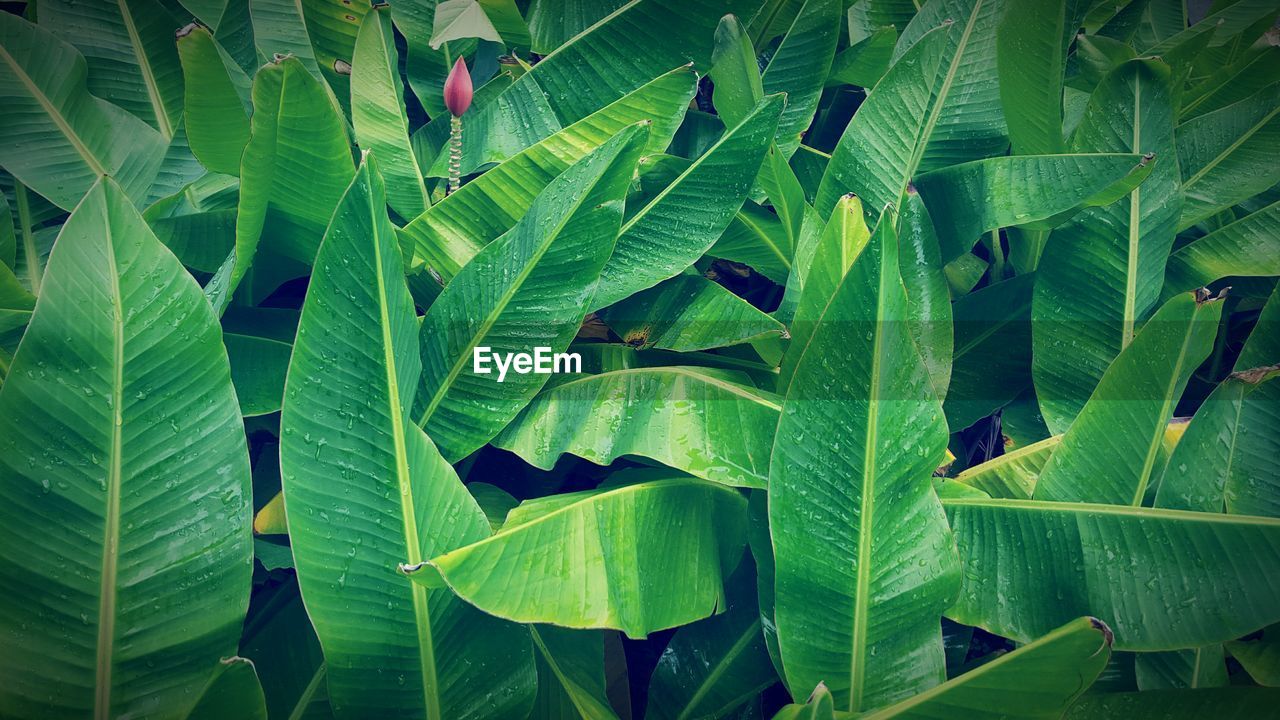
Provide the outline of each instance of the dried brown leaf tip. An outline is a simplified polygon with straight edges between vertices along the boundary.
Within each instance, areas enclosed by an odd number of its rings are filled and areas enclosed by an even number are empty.
[[[1229,377],[1252,385],[1256,385],[1280,373],[1280,364],[1258,367],[1232,373]]]

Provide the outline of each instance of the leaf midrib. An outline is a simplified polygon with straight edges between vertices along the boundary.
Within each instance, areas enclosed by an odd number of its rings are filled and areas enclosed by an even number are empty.
[[[166,140],[172,140],[174,133],[174,129],[169,119],[159,92],[158,84],[149,58],[146,54],[131,11],[126,0],[117,0],[123,23],[129,36],[156,120],[160,130]]]
[[[421,543],[418,536],[411,480],[409,472],[405,431],[405,413],[399,399],[398,375],[391,333],[387,294],[387,284],[383,273],[381,239],[377,230],[379,213],[373,202],[372,186],[366,195],[369,215],[372,221],[372,241],[379,306],[379,316],[387,384],[389,412],[394,445],[400,505],[408,562],[412,564],[422,563]],[[426,587],[418,583],[410,583],[416,625],[426,716],[431,720],[439,720],[441,716],[438,694],[438,683]]]
[[[740,635],[730,648],[715,664],[712,670],[704,679],[679,714],[676,720],[687,720],[721,677],[727,672],[730,665],[744,652],[751,642],[763,630],[758,616]],[[721,713],[717,712],[714,716],[719,717]]]
[[[886,284],[886,243],[882,239],[877,293],[876,320],[868,385],[867,425],[865,434],[858,533],[858,549],[852,629],[852,650],[851,655],[849,712],[860,710],[864,687],[867,628],[866,616],[869,608],[871,575],[871,532],[875,507],[875,490],[880,393],[882,376],[881,360],[886,296],[888,291]]]
[[[1139,258],[1141,239],[1141,184],[1132,190],[1130,196],[1130,214],[1128,228],[1128,253],[1126,259],[1126,285],[1122,327],[1121,350],[1127,347],[1133,340],[1136,317],[1136,300]],[[1142,80],[1140,74],[1134,84],[1134,122],[1132,134],[1131,150],[1137,153],[1141,140],[1142,120],[1141,97]]]
[[[778,259],[785,268],[790,271],[792,267],[791,260],[771,239],[763,230],[758,222],[748,214],[740,211],[736,216],[739,221],[756,235],[763,243]]]
[[[107,504],[104,522],[99,605],[94,715],[97,720],[108,720],[111,716],[112,677],[113,673],[117,584],[122,468],[123,403],[123,324],[124,316],[121,297],[120,277],[117,266],[110,216],[105,192],[100,192],[103,202],[104,237],[107,262],[112,294],[113,367],[112,390],[112,424],[109,454],[108,476],[106,480]]]
[[[107,171],[90,151],[76,132],[44,93],[35,84],[25,70],[8,51],[4,46],[0,44],[0,55],[11,68],[24,87],[43,109],[81,157],[94,175],[107,175]]]
[[[1175,362],[1174,368],[1164,392],[1161,407],[1160,421],[1156,426],[1153,435],[1149,440],[1147,451],[1134,495],[1130,502],[1130,506],[1140,506],[1146,491],[1158,451],[1161,445],[1161,439],[1168,423],[1168,419],[1173,413],[1173,404],[1176,400],[1174,393],[1184,366],[1191,340],[1196,331],[1195,325],[1199,307],[1193,311],[1192,319],[1185,332]]]
[[[968,506],[993,509],[1008,509],[1068,514],[1085,513],[1100,515],[1141,519],[1158,519],[1197,523],[1259,526],[1280,529],[1280,518],[1246,515],[1235,515],[1122,505],[1051,501],[984,498],[942,498],[943,507],[963,507]]]
[[[660,367],[626,368],[587,376],[560,383],[547,391],[552,394],[566,387],[624,375],[652,373],[654,374],[665,373],[687,377],[707,384],[774,410],[780,412],[782,406],[759,395],[751,393],[749,388],[737,386],[727,381],[697,372],[681,366],[665,366]]]

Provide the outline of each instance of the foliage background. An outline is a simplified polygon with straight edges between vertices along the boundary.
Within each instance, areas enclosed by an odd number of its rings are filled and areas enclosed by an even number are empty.
[[[1086,717],[1262,717],[1275,712],[1280,671],[1280,333],[1280,84],[1275,0],[928,0],[392,0],[38,0],[0,13],[0,190],[0,646],[0,717]],[[519,352],[538,344],[583,354],[582,377],[512,376],[501,386],[466,369],[475,345]],[[447,196],[450,124],[441,88],[456,59],[465,58],[477,90],[463,121],[462,190]]]

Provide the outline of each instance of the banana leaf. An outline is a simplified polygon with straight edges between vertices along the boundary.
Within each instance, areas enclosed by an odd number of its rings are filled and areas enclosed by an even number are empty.
[[[773,138],[784,100],[779,94],[765,98],[739,123],[724,134],[665,189],[624,223],[612,255],[602,272],[592,307],[604,307],[680,273],[710,249],[741,207]]]
[[[91,94],[86,86],[87,63],[81,53],[46,30],[5,11],[0,14],[0,58],[6,71],[0,74],[0,93],[6,98],[4,142],[0,142],[0,165],[26,186],[63,209],[72,210],[102,175],[110,175],[138,205],[143,200],[163,161],[168,143],[162,134],[119,107]]]
[[[660,657],[648,684],[646,720],[671,720],[694,717],[725,717],[778,680],[765,647],[756,595],[754,567],[751,562],[742,562],[729,580],[726,590],[728,606],[725,612],[676,631]]]
[[[1180,248],[1171,255],[1166,266],[1164,292],[1166,296],[1208,285],[1222,278],[1238,276],[1280,276],[1280,203],[1276,202],[1212,232]]]
[[[1029,643],[989,661],[933,689],[891,706],[860,716],[866,720],[886,720],[890,718],[916,719],[920,720],[986,716],[999,707],[999,717],[1025,720],[1057,718],[1093,683],[1110,658],[1111,632],[1105,624],[1094,618],[1084,617],[1073,621]]]
[[[1078,32],[1091,3],[1084,0],[1024,0],[1009,3],[996,29],[996,43],[1000,94],[1013,152],[1019,155],[1064,153],[1067,149],[1063,134],[1063,88],[1068,61],[1068,49]]]
[[[531,717],[572,720],[618,720],[605,694],[604,657],[604,633],[600,631],[567,629],[548,624],[529,627],[537,653],[539,688]]]
[[[495,446],[512,451],[537,468],[551,469],[565,452],[604,466],[625,455],[645,457],[689,474],[733,486],[763,488],[767,484],[768,460],[780,407],[778,396],[743,384],[741,374],[709,368],[666,366],[617,370],[575,378],[546,389],[492,441]]]
[[[1185,197],[1178,226],[1179,230],[1185,229],[1280,182],[1280,172],[1270,160],[1280,151],[1280,84],[1275,84],[1244,100],[1186,122],[1177,128],[1177,149]]]
[[[461,598],[492,615],[520,622],[551,623],[569,628],[617,628],[633,638],[707,617],[725,607],[723,583],[742,557],[746,519],[746,499],[734,489],[700,479],[662,474],[659,479],[526,501],[510,513],[500,533],[421,563],[402,565],[402,569],[419,587],[449,588]]]
[[[970,251],[982,233],[1014,225],[1049,229],[1065,220],[1078,209],[1108,205],[1125,196],[1144,181],[1154,168],[1142,155],[1119,153],[1074,153],[1054,155],[1022,155],[984,159],[947,167],[917,176],[914,183],[937,222],[943,261],[948,262]]]
[[[264,237],[268,248],[310,266],[332,214],[354,171],[344,122],[331,103],[324,85],[309,75],[303,63],[295,57],[288,57],[267,64],[254,76],[252,131],[241,160],[241,180],[235,248],[206,287],[206,295],[220,313],[250,269]]]
[[[355,41],[351,72],[352,122],[356,140],[363,150],[374,153],[378,158],[388,189],[388,204],[403,218],[414,219],[431,205],[417,160],[410,144],[409,125],[404,102],[401,96],[402,88],[399,73],[399,57],[396,49],[389,9],[378,8],[365,14],[359,34]]]
[[[681,352],[704,350],[735,345],[767,337],[780,337],[785,331],[783,325],[722,286],[701,275],[688,273],[677,276],[619,302],[600,312],[600,318],[627,344],[641,349],[655,348]]]
[[[955,478],[956,482],[963,483],[982,491],[993,498],[1018,499],[1031,499],[1037,480],[1050,456],[1060,444],[1062,436],[1054,436],[1008,452],[960,472]]]
[[[208,29],[192,24],[179,31],[177,43],[185,84],[194,90],[184,96],[185,129],[192,152],[210,172],[239,175],[241,155],[250,138],[249,98],[242,96],[241,87],[247,92],[251,84],[248,77],[220,47]]]
[[[952,602],[960,577],[950,535],[929,478],[944,456],[947,434],[941,408],[907,327],[907,297],[900,280],[894,215],[886,214],[840,283],[802,353],[785,400],[772,455],[769,488],[769,530],[774,541],[776,619],[781,656],[791,697],[801,697],[820,682],[826,682],[840,710],[859,711],[896,702],[944,681],[943,646],[937,616]]]
[[[1094,92],[1070,145],[1072,152],[1155,153],[1154,165],[1145,181],[1119,202],[1082,211],[1051,235],[1039,263],[1032,311],[1033,377],[1046,424],[1053,433],[1062,433],[1077,416],[1113,359],[1132,341],[1135,331],[1157,305],[1166,261],[1174,239],[1181,198],[1174,146],[1171,70],[1159,60],[1141,59],[1127,62],[1109,74]],[[1091,288],[1087,298],[1081,296],[1081,287]]]
[[[927,146],[919,157],[919,169],[925,171],[971,160],[1003,154],[1008,144],[1007,131],[1000,94],[997,67],[997,30],[1006,8],[1005,0],[935,0],[924,4],[901,32],[893,57],[895,64],[924,36],[941,25],[952,23],[942,55],[943,60],[935,82],[927,129],[922,138]]]
[[[152,0],[127,0],[120,2],[105,0],[48,0],[40,6],[39,25],[79,49],[88,65],[88,88],[91,93],[125,109],[160,132],[166,141],[173,139],[182,121],[184,84],[172,32],[182,25],[162,3]]]
[[[1115,633],[1115,649],[1145,652],[1191,648],[1234,639],[1280,621],[1280,606],[1274,601],[1280,591],[1280,523],[1278,519],[1096,504],[965,498],[944,500],[964,568],[962,589],[946,617],[1022,642],[1028,642],[1077,615],[1088,614],[1103,620]]]
[[[62,230],[48,266],[37,307],[0,394],[0,578],[7,589],[0,606],[0,672],[0,714],[16,717],[75,718],[162,714],[186,715],[223,657],[234,656],[248,601],[251,565],[249,456],[217,322],[194,281],[150,232],[121,188],[106,178],[92,187]]]
[[[432,591],[396,575],[394,568],[401,561],[415,562],[489,536],[491,530],[484,514],[424,433],[408,417],[421,367],[416,345],[417,320],[403,276],[402,259],[387,213],[380,176],[367,158],[339,204],[322,244],[303,308],[288,377],[281,419],[280,466],[288,525],[301,592],[326,658],[328,695],[335,717],[410,716],[433,718],[482,717],[492,713],[524,714],[536,691],[532,651],[527,631],[480,612],[446,591]]]
[[[1219,720],[1252,720],[1272,712],[1280,698],[1280,690],[1265,688],[1233,687],[1226,688],[1169,690],[1148,692],[1103,693],[1084,696],[1072,706],[1064,717],[1068,720],[1103,717],[1124,717],[1136,720],[1189,720],[1211,716]]]

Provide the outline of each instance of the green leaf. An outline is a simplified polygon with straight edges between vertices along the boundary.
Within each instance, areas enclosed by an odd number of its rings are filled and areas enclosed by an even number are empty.
[[[1030,500],[1041,471],[1061,442],[1062,436],[1053,436],[1043,440],[1015,449],[997,457],[967,469],[956,476],[955,480],[981,490],[993,498]]]
[[[742,376],[737,373],[707,368],[668,366],[649,368],[632,368],[575,378],[544,390],[492,443],[517,454],[531,464],[549,470],[565,452],[604,466],[625,455],[646,457],[695,476],[735,486],[764,488],[767,481],[767,465],[780,405],[776,395],[741,384]]]
[[[286,376],[292,348],[290,344],[267,338],[227,332],[223,337],[231,367],[232,377],[242,415],[246,417],[269,414],[279,411],[281,407]]]
[[[746,16],[750,14],[736,11],[753,7],[759,0],[631,0],[540,61],[513,86],[531,86],[544,94],[562,125],[574,123],[640,87],[661,72],[690,63],[701,72],[709,67],[715,27],[723,15],[730,13]],[[598,62],[600,57],[626,58],[626,62]]]
[[[1205,300],[1193,293],[1184,293],[1168,301],[1142,328],[1134,340],[1108,368],[1076,420],[1068,428],[1059,447],[1045,465],[1037,484],[1034,496],[1037,500],[1106,503],[1137,506],[1142,502],[1148,488],[1163,470],[1157,463],[1167,425],[1193,371],[1210,353],[1223,309],[1221,300]]]
[[[997,28],[996,44],[1000,93],[1013,151],[1021,155],[1065,153],[1066,145],[1063,136],[1063,86],[1069,47],[1077,32],[1090,5],[1087,0],[1022,0],[1008,3]]]
[[[1248,97],[1274,83],[1280,78],[1280,47],[1266,46],[1261,48],[1251,49],[1245,57],[1218,70],[1208,77],[1199,81],[1185,92],[1180,112],[1181,117],[1188,119],[1219,109]]]
[[[1141,59],[1127,62],[1107,76],[1094,93],[1070,144],[1073,152],[1156,153],[1151,175],[1126,198],[1104,207],[1085,209],[1051,235],[1038,266],[1033,308],[1033,376],[1046,423],[1053,433],[1063,432],[1078,413],[1111,362],[1132,339],[1136,330],[1158,303],[1164,265],[1173,242],[1180,203],[1174,148],[1172,91],[1169,68],[1158,60]]]
[[[939,27],[919,37],[908,52],[896,61],[867,97],[845,129],[835,149],[819,186],[814,206],[822,217],[829,215],[840,196],[851,193],[861,198],[869,223],[873,223],[886,205],[900,207],[908,185],[918,168],[927,142],[937,121],[937,114],[929,106],[951,27]]]
[[[1137,49],[1145,55],[1158,56],[1180,46],[1195,36],[1208,32],[1214,33],[1210,43],[1211,47],[1225,44],[1242,31],[1275,11],[1275,5],[1265,0],[1240,0],[1220,7],[1216,12],[1211,12],[1194,25],[1166,38],[1154,38],[1159,41],[1153,45],[1139,43]]]
[[[776,214],[748,199],[726,229],[706,254],[744,264],[778,284],[785,284],[792,267],[792,260],[796,250],[791,246],[789,236]],[[645,158],[641,162],[642,167],[649,158]]]
[[[604,633],[599,631],[566,629],[550,625],[530,626],[537,655],[539,691],[531,717],[551,719],[562,718],[569,720],[616,720],[618,716],[611,707],[605,694],[604,657]]]
[[[593,307],[604,307],[676,275],[691,265],[710,248],[735,216],[754,180],[774,135],[785,98],[775,95],[767,97],[739,124],[728,131],[655,198],[628,219],[622,227],[614,252],[602,272]]]
[[[659,659],[648,685],[646,720],[661,720],[700,717],[724,717],[778,680],[765,646],[756,598],[755,576],[753,564],[743,561],[730,579],[726,591],[728,606],[724,613],[677,630]]]
[[[446,197],[401,230],[402,242],[414,250],[415,264],[424,263],[447,282],[485,246],[511,228],[526,213],[536,197],[550,181],[627,126],[646,120],[651,121],[647,152],[669,143],[696,88],[696,75],[689,68],[678,68],[662,75],[614,103],[517,154]]]
[[[1280,182],[1280,172],[1270,160],[1280,151],[1280,84],[1276,84],[1244,100],[1180,125],[1177,130],[1177,147],[1185,196],[1178,228],[1185,229]]]
[[[943,650],[937,617],[951,603],[958,583],[958,568],[943,514],[928,478],[944,456],[947,432],[941,409],[907,327],[907,297],[900,280],[893,213],[887,213],[839,285],[801,355],[785,401],[772,456],[769,491],[769,517],[776,562],[776,620],[787,685],[796,698],[821,681],[828,683],[840,708],[857,711],[897,701],[944,680]]]
[[[792,704],[783,707],[778,713],[774,715],[773,720],[833,720],[837,717],[834,698],[825,683],[819,682],[804,705]]]
[[[899,268],[908,298],[908,328],[924,363],[938,400],[944,400],[948,393],[952,368],[953,342],[952,303],[935,230],[936,225],[920,196],[909,188],[900,214],[901,251],[899,257]]]
[[[862,716],[867,720],[884,720],[890,718],[909,718],[974,717],[987,715],[996,707],[1003,718],[1039,719],[1060,717],[1070,704],[1093,683],[1110,658],[1111,630],[1096,618],[1083,617],[1073,621],[1011,652],[1004,654],[937,687],[896,704]]]
[[[399,73],[399,61],[388,9],[378,8],[366,14],[357,38],[352,66],[352,121],[357,143],[365,150],[376,155],[388,187],[388,203],[402,218],[415,218],[431,205],[410,141],[409,129]]]
[[[139,204],[158,172],[168,144],[160,133],[126,111],[89,93],[86,87],[86,61],[76,49],[45,30],[9,13],[0,13],[0,60],[6,70],[0,74],[0,92],[6,99],[6,126],[4,142],[0,142],[0,164],[23,184],[64,209],[73,209],[102,175],[109,175]]]
[[[212,304],[221,312],[250,268],[263,238],[271,249],[310,266],[333,211],[353,175],[353,166],[344,123],[331,103],[326,88],[294,57],[266,64],[254,78],[252,132],[241,162],[241,181],[235,248],[206,290]]]
[[[865,88],[874,87],[888,70],[898,35],[892,26],[878,28],[872,35],[853,44],[836,55],[833,61],[825,85],[849,84]]]
[[[490,614],[520,622],[552,623],[566,627],[619,629],[634,638],[710,616],[725,604],[722,578],[728,576],[741,558],[744,543],[746,500],[736,490],[700,479],[668,476],[662,479],[525,501],[509,515],[503,530],[494,536],[441,555],[428,562],[403,568],[420,587],[449,587],[463,599]],[[520,593],[509,592],[514,586],[525,589]]]
[[[919,159],[919,169],[929,170],[960,162],[1002,154],[1008,145],[1007,131],[1001,101],[997,68],[997,29],[1004,12],[1005,0],[936,0],[925,4],[901,33],[893,58],[895,63],[931,30],[952,21],[954,26],[948,34],[936,80],[928,128],[920,139],[929,145]]]
[[[534,683],[531,649],[526,631],[478,612],[446,591],[432,591],[397,576],[393,568],[401,561],[415,562],[489,536],[490,529],[483,513],[428,438],[408,418],[421,366],[415,342],[417,323],[392,225],[387,217],[381,179],[367,159],[339,204],[323,242],[309,286],[291,361],[281,421],[281,472],[289,530],[304,600],[328,661],[328,695],[338,717],[377,714],[439,718],[475,717],[490,713],[521,714],[532,700]]]
[[[1210,393],[1189,423],[1181,440],[1171,453],[1156,495],[1157,506],[1208,512],[1223,512],[1280,517],[1280,496],[1275,483],[1277,465],[1276,402],[1280,395],[1280,347],[1274,337],[1274,329],[1280,320],[1280,293],[1274,293],[1264,307],[1229,376]]]
[[[207,29],[197,25],[190,25],[180,31],[177,44],[186,86],[193,90],[185,95],[185,128],[192,153],[212,172],[239,176],[243,151],[250,138],[250,123],[246,98],[241,96],[240,86],[249,87],[249,80],[220,47]]]
[[[15,230],[14,217],[10,209],[9,201],[4,194],[0,192],[0,263],[12,269],[14,268],[17,255],[17,234]]]
[[[88,64],[88,88],[90,92],[123,108],[160,132],[167,141],[174,137],[182,120],[183,104],[183,79],[172,33],[181,25],[162,4],[153,0],[90,0],[79,2],[68,0],[48,0],[41,5],[39,14],[40,26],[79,49]]]
[[[600,312],[600,317],[626,344],[643,349],[654,348],[685,352],[725,347],[768,337],[779,337],[786,331],[782,324],[717,283],[697,274],[682,274],[632,296]]]
[[[505,521],[506,514],[518,504],[518,500],[504,490],[488,483],[477,482],[467,484],[467,488],[485,514],[493,531],[497,532]]]
[[[1239,662],[1256,682],[1267,687],[1280,687],[1280,626],[1272,626],[1262,630],[1259,636],[1227,643],[1226,647],[1234,658]]]
[[[710,74],[713,84],[712,100],[717,114],[726,126],[739,124],[762,99],[764,93],[756,51],[746,30],[734,15],[725,15],[716,27]]]
[[[1233,687],[1231,688],[1166,690],[1149,692],[1102,693],[1084,696],[1071,707],[1065,717],[1069,720],[1104,717],[1124,717],[1136,720],[1189,720],[1211,716],[1220,720],[1249,720],[1269,714],[1280,699],[1280,691],[1268,688]]]
[[[489,352],[498,355],[533,352],[538,347],[553,355],[566,351],[597,292],[597,281],[614,245],[622,215],[623,197],[646,139],[644,126],[638,125],[624,130],[549,184],[522,219],[507,234],[481,251],[443,291],[426,314],[419,337],[424,368],[414,418],[439,445],[444,456],[454,463],[488,442],[529,403],[549,378],[546,373],[477,373],[476,353]]]
[[[237,179],[228,175],[208,173],[185,187],[180,191],[151,205],[143,214],[152,230],[163,243],[175,253],[184,266],[200,272],[211,273],[216,271],[234,246],[239,184]]]
[[[1164,295],[1169,295],[1205,286],[1225,277],[1238,276],[1270,277],[1280,275],[1280,202],[1276,202],[1181,247],[1170,256],[1165,271]]]
[[[532,51],[545,56],[568,42],[619,8],[628,4],[626,0],[532,0],[526,15],[532,39]]]
[[[1031,307],[1035,274],[1025,274],[987,286],[958,298],[953,306],[954,344],[949,390],[944,405],[948,426],[959,429],[966,428],[1009,403],[1031,384]]]
[[[221,659],[192,711],[186,717],[190,720],[216,720],[232,717],[248,720],[267,720],[267,709],[262,687],[253,662],[240,656]]]
[[[1280,620],[1280,609],[1274,603],[1280,568],[1280,520],[1111,505],[969,498],[944,500],[964,568],[964,581],[956,604],[947,611],[947,617],[1026,643],[1075,616],[1090,614],[1103,620],[1114,630],[1116,650],[1155,651],[1195,647],[1233,639]]]
[[[984,159],[952,166],[921,175],[914,181],[939,229],[943,261],[948,262],[970,251],[983,233],[1014,225],[1051,228],[1080,208],[1110,205],[1140,185],[1155,168],[1143,155],[1123,153],[1076,153],[1056,155],[1023,155]]]
[[[838,201],[806,267],[800,267],[795,271],[804,279],[789,330],[792,340],[785,353],[781,365],[777,389],[785,393],[794,375],[796,366],[830,301],[848,270],[863,251],[871,234],[865,221],[866,214],[857,196],[848,194]]]
[[[257,48],[258,57],[277,62],[291,55],[316,81],[324,82],[303,14],[304,10],[301,0],[251,0],[252,8],[250,13],[254,40]],[[260,107],[255,101],[254,106]]]
[[[839,22],[842,6],[841,0],[806,0],[761,76],[764,94],[786,93],[787,101],[779,120],[776,136],[782,158],[789,158],[800,144],[801,137],[812,121],[824,83],[832,64],[836,45],[840,35]]]
[[[0,604],[0,643],[12,651],[0,654],[0,705],[8,715],[32,717],[110,717],[166,711],[181,716],[193,705],[219,659],[235,653],[248,599],[251,565],[249,457],[217,323],[197,285],[147,228],[120,187],[108,178],[93,186],[63,228],[49,262],[37,308],[0,394],[0,580],[8,590]],[[31,661],[62,656],[78,658],[73,664]]]

